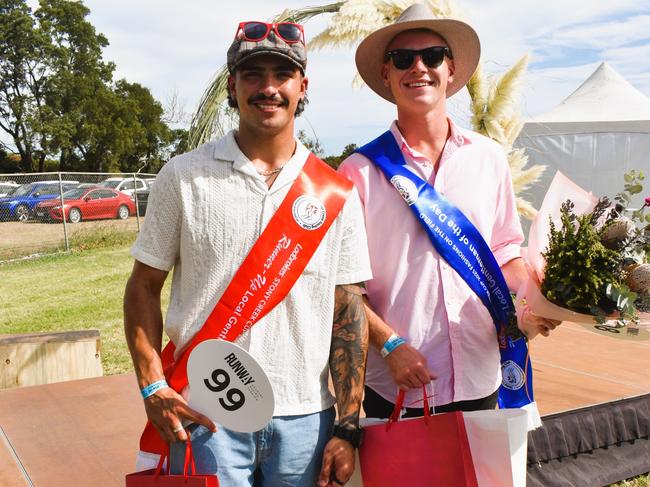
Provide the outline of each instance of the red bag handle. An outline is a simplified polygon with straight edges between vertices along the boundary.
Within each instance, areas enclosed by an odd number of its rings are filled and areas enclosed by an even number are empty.
[[[192,445],[189,437],[186,442],[186,448],[183,473],[186,478],[189,472],[188,467],[191,465],[192,470],[191,475],[196,475],[196,471],[195,462],[193,454]]]
[[[388,421],[386,425],[386,430],[387,432],[391,425],[399,420],[400,413],[403,406],[405,396],[405,392],[400,388],[396,401],[395,406]],[[426,385],[422,385],[423,397],[423,402],[424,418],[426,424],[430,416],[431,416],[428,404],[428,398],[426,389]]]
[[[185,443],[186,443],[185,457],[184,461],[183,476],[188,479],[188,471],[190,464],[192,470],[190,475],[196,475],[196,470],[192,447],[190,439],[188,438]],[[169,475],[170,466],[168,461],[166,472],[163,472],[163,465],[165,460],[170,458],[170,451],[169,444],[167,444],[166,451],[165,455],[161,455],[156,469],[155,476],[155,480],[159,477],[162,472],[166,475]]]

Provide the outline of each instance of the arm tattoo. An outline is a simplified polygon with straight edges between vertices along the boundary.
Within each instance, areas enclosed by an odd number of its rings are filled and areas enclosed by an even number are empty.
[[[335,290],[335,304],[329,364],[338,405],[339,424],[343,426],[357,427],[362,399],[368,343],[368,327],[361,293],[359,285],[338,285]]]

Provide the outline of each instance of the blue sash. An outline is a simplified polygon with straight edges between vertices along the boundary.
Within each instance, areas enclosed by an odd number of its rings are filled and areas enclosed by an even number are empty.
[[[411,171],[405,162],[403,154],[391,132],[387,131],[379,137],[357,150],[381,169],[385,176],[402,196],[424,228],[435,249],[462,278],[481,300],[490,313],[496,327],[499,344],[503,380],[499,389],[498,400],[499,408],[514,408],[523,407],[533,402],[532,371],[526,341],[522,338],[514,340],[504,334],[514,307],[508,288],[500,268],[490,248],[472,222],[454,205],[436,192],[432,186]]]

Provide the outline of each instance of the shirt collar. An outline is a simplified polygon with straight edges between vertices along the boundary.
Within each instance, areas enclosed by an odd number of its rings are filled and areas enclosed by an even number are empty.
[[[226,135],[216,142],[213,157],[218,160],[232,162],[234,170],[252,177],[266,185],[264,177],[258,174],[253,164],[244,153],[240,149],[235,138],[235,131],[231,130]],[[283,169],[278,175],[272,186],[270,191],[278,189],[287,183],[295,180],[302,169],[306,160],[309,155],[309,151],[298,139],[294,137],[296,144],[296,149],[292,157],[288,160]]]
[[[452,119],[447,118],[450,129],[450,133],[445,150],[449,153],[456,149],[472,143],[471,139],[464,134],[464,130],[455,124]],[[390,125],[390,130],[402,151],[410,156],[415,160],[425,158],[427,157],[425,156],[409,146],[401,133],[397,124],[397,119]]]

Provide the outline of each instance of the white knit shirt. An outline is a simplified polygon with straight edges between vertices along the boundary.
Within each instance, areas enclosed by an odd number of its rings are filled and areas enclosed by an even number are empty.
[[[171,159],[159,173],[151,191],[144,225],[130,253],[136,260],[160,270],[173,270],[170,302],[165,322],[165,331],[180,351],[200,329],[253,245],[283,200],[310,153],[298,140],[294,156],[288,161],[270,189],[238,146],[232,131],[218,141],[208,143],[193,151]],[[236,342],[251,353],[266,372],[273,387],[275,399],[275,416],[306,414],[324,410],[335,403],[327,388],[335,285],[362,282],[371,277],[364,223],[357,191],[353,190],[340,213],[326,234],[305,270],[285,299]]]

